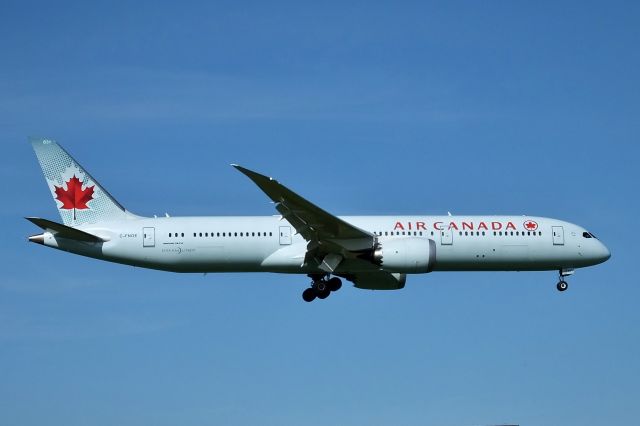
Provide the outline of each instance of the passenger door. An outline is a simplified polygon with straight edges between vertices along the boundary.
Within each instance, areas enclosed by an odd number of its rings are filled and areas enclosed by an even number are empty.
[[[155,228],[151,227],[144,227],[143,230],[143,247],[155,247]]]
[[[554,245],[564,245],[564,236],[563,227],[561,226],[553,226],[552,228],[553,242]]]

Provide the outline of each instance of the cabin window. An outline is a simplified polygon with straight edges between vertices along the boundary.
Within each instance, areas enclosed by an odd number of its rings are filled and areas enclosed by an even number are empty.
[[[169,237],[172,237],[172,233],[169,233]]]
[[[271,233],[270,231],[269,236],[272,236],[272,232]]]
[[[482,231],[482,236],[485,236],[485,231]]]

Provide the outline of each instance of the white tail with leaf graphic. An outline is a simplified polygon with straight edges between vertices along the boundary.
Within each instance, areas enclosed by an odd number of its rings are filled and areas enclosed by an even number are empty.
[[[133,218],[136,216],[128,212],[76,161],[61,147],[54,140],[45,138],[32,138],[30,141],[35,151],[46,180],[64,224],[68,226],[74,226],[105,221]]]

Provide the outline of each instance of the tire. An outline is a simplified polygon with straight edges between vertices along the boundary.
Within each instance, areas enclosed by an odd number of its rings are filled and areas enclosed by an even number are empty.
[[[305,302],[311,302],[316,298],[316,294],[314,290],[311,288],[308,288],[302,292],[302,297]]]
[[[561,292],[563,292],[567,290],[568,286],[568,284],[564,281],[559,281],[557,284],[557,290]]]
[[[330,295],[331,291],[328,288],[323,291],[317,293],[316,297],[320,299],[325,299]]]
[[[330,291],[334,292],[338,290],[342,287],[342,282],[339,278],[335,277],[332,277],[328,282],[328,287]]]

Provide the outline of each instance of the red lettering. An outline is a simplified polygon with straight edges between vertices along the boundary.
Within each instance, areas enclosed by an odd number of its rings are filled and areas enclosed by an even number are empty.
[[[492,228],[492,230],[498,230],[502,229],[502,223],[498,222],[491,222]]]
[[[433,227],[434,229],[442,231],[443,230],[442,226],[442,222],[435,222],[433,225]]]
[[[412,230],[412,222],[408,222],[408,229],[411,230]]]
[[[463,230],[467,229],[472,230],[474,229],[473,224],[473,223],[462,222],[462,226]]]
[[[479,222],[481,223],[478,226],[478,230],[485,229],[483,230],[488,230],[488,229],[487,225],[483,222]]]
[[[449,227],[449,229],[453,229],[458,230],[458,227],[456,223],[452,222],[450,222]]]
[[[515,225],[511,222],[508,222],[506,226],[507,231],[509,229],[516,230],[516,229]]]
[[[426,230],[425,222],[416,222],[416,229],[419,230]]]
[[[394,231],[400,229],[400,230],[404,230],[404,227],[401,222],[396,222],[395,226],[394,227]]]

